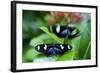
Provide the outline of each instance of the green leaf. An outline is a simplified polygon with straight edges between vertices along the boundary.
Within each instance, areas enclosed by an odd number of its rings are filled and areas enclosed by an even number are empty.
[[[36,46],[39,44],[44,44],[44,43],[43,39],[42,41],[41,38],[37,37],[38,38],[33,38],[30,43],[30,45],[35,47]]]
[[[49,35],[45,34],[42,34],[32,39],[30,43],[30,46],[34,46],[34,47],[40,44],[47,44],[56,43],[56,41],[52,39]]]
[[[80,38],[82,37],[79,37],[81,36],[77,37],[72,40],[70,40],[70,46],[71,44],[73,51],[74,49],[74,59],[75,59],[79,60],[80,58],[78,52],[80,51],[78,50],[80,43]]]
[[[90,59],[91,53],[91,43],[89,43],[89,44],[84,55],[83,59]]]
[[[74,56],[74,51],[69,51],[71,52],[67,52],[63,55],[58,57],[57,61],[62,61],[69,60],[73,60]]]
[[[64,43],[64,39],[58,37],[54,34],[50,32],[49,32],[48,28],[43,26],[44,27],[40,27],[41,31],[42,30],[55,40],[58,44],[59,43],[63,44]]]
[[[35,48],[29,48],[29,49],[25,54],[23,57],[23,61],[26,62],[32,62],[34,58],[38,55],[38,52],[35,51]]]
[[[83,21],[82,23],[78,25],[78,27],[80,31],[80,36],[72,40],[71,39],[71,43],[74,47],[75,51],[75,57],[74,55],[75,59],[82,59],[80,60],[85,59],[90,59],[90,49],[92,48],[89,48],[90,43],[91,39],[91,34],[90,23],[86,22],[88,21]],[[87,55],[88,55],[88,56],[87,57]]]

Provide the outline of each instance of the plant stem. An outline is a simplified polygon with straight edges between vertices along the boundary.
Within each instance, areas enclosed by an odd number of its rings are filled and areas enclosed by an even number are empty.
[[[88,46],[84,55],[83,59],[86,59],[89,49],[89,48],[91,44],[91,41],[88,45]]]
[[[68,44],[68,38],[66,38],[68,37],[64,38],[64,44]]]

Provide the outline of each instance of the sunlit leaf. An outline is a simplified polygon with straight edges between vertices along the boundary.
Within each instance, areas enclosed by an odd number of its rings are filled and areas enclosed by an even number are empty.
[[[56,43],[56,41],[52,39],[49,35],[45,34],[41,34],[41,35],[37,37],[32,39],[30,43],[30,45],[35,47],[36,46],[40,44],[47,44]]]

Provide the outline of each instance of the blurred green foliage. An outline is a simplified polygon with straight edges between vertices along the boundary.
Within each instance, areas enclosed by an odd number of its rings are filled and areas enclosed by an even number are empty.
[[[90,26],[91,26],[90,18],[84,19],[87,21],[81,21],[80,23],[76,23],[76,27],[80,30],[80,34],[79,36],[75,38],[70,40],[66,38],[60,38],[58,37],[54,34],[50,32],[49,31],[47,27],[49,25],[46,22],[45,17],[51,12],[43,11],[37,11],[23,10],[23,26],[22,24],[23,32],[23,57],[22,59],[23,63],[34,62],[35,59],[42,58],[47,58],[47,56],[43,54],[39,54],[35,49],[35,46],[41,44],[46,44],[57,43],[64,44],[68,43],[72,45],[73,48],[72,51],[64,53],[63,55],[52,57],[52,61],[61,61],[74,60],[78,60],[91,59],[91,32]],[[82,13],[88,17],[89,13]],[[63,21],[62,22],[63,24]]]

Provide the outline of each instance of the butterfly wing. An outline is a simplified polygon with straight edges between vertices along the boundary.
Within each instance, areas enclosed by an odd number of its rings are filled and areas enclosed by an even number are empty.
[[[72,46],[67,44],[44,44],[46,45],[42,44],[41,45],[37,45],[36,48],[37,51],[41,53],[46,54],[48,56],[52,56],[61,55],[68,51],[72,49]]]

